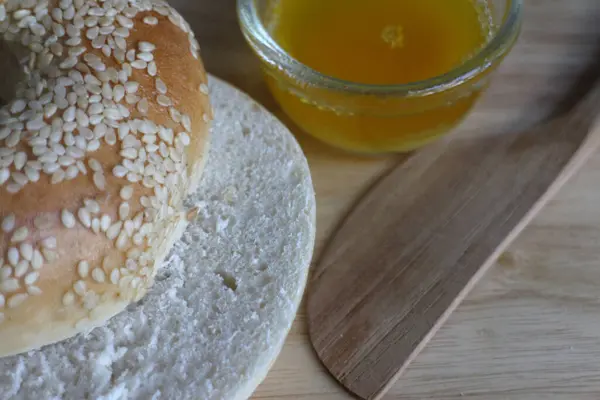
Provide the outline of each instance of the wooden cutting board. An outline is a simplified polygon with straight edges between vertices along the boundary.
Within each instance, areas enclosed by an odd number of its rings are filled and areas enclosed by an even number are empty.
[[[513,400],[566,399],[600,399],[600,191],[600,157],[598,153],[539,215],[480,283],[385,398],[408,400],[426,399]],[[600,41],[600,0],[526,0],[525,24],[521,40],[496,76],[494,83],[477,109],[455,135],[462,138],[499,134],[532,125],[549,115],[591,62],[597,58]],[[289,123],[281,114],[263,84],[258,65],[239,32],[235,14],[235,0],[173,0],[174,5],[184,12],[199,36],[205,62],[209,71],[245,90]],[[317,252],[350,206],[379,176],[398,162],[398,157],[363,159],[336,152],[296,131],[310,162],[317,191],[319,235]],[[349,396],[329,377],[314,355],[308,341],[305,317],[301,312],[278,361],[255,395],[256,399],[345,399]]]

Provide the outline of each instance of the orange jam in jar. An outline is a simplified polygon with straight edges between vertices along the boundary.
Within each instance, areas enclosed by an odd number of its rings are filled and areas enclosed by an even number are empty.
[[[414,149],[446,133],[466,115],[487,84],[489,73],[510,49],[518,34],[520,23],[520,0],[244,0],[239,0],[241,23],[247,39],[264,62],[268,85],[285,112],[302,128],[312,135],[334,146],[355,152],[374,153],[406,151]]]

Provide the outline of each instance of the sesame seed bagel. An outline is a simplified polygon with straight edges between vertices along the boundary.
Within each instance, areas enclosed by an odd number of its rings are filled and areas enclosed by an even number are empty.
[[[0,91],[0,357],[19,353],[53,343],[100,325],[145,294],[163,260],[188,223],[182,200],[198,185],[208,146],[208,127],[212,117],[208,96],[207,79],[194,36],[185,20],[165,2],[156,0],[51,0],[0,0],[0,65],[6,82]]]

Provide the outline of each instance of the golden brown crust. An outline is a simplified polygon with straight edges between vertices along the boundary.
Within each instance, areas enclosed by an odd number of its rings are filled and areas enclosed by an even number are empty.
[[[197,44],[187,25],[175,11],[161,2],[129,2],[126,9],[119,9],[118,3],[64,0],[49,10],[50,22],[42,15],[14,34],[8,34],[2,25],[18,26],[23,19],[31,16],[30,8],[0,7],[0,33],[9,43],[25,35],[39,35],[42,49],[30,46],[29,56],[36,53],[28,79],[12,101],[0,111],[0,356],[18,353],[67,338],[91,326],[97,326],[143,295],[151,284],[157,268],[186,223],[183,199],[199,178],[208,145],[208,125],[212,117],[206,87],[207,77],[197,52]],[[62,29],[55,26],[62,25],[66,35],[56,39],[62,50],[48,38]],[[82,39],[80,44],[68,44],[67,40],[76,36],[77,29]],[[49,65],[39,65],[41,56],[53,54]],[[70,51],[77,55],[77,64],[70,68]],[[103,49],[97,42],[103,31],[106,35]]]

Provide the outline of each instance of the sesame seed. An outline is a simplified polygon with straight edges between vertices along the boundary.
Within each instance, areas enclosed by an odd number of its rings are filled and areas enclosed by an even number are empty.
[[[111,239],[112,240],[116,239],[120,232],[123,224],[121,221],[120,221],[110,226],[106,232],[107,238]]]
[[[56,237],[52,236],[46,238],[41,241],[41,245],[45,248],[50,249],[56,249],[57,247],[57,241]]]
[[[72,213],[65,209],[63,209],[61,213],[61,221],[66,228],[72,228],[74,227],[76,222],[75,218]]]
[[[109,119],[112,120],[119,120],[121,119],[121,115],[118,109],[114,108],[105,108],[103,112],[104,117]]]
[[[0,128],[0,140],[3,140],[7,138],[12,132],[12,130],[8,127],[5,126],[5,127]],[[2,149],[6,151],[8,149]],[[1,154],[4,155],[6,154]]]
[[[95,172],[93,175],[93,181],[96,187],[100,190],[105,190],[106,182],[105,178],[102,172]]]
[[[73,290],[76,294],[80,296],[84,296],[86,292],[87,288],[87,287],[84,281],[80,280],[73,285]]]
[[[80,208],[78,211],[78,218],[82,225],[83,225],[87,228],[91,228],[91,216],[89,211],[85,208]]]
[[[190,143],[190,138],[188,134],[184,132],[182,132],[178,134],[177,139],[178,140],[185,146],[188,146]]]
[[[95,268],[92,272],[92,278],[98,283],[104,283],[106,279],[106,275],[104,271],[103,270],[99,268]]]
[[[141,52],[153,52],[156,48],[157,47],[153,44],[149,42],[145,41],[142,41],[138,43],[138,50]]]
[[[71,37],[67,40],[66,40],[65,44],[72,47],[81,45],[82,41],[81,37],[77,36],[75,37]],[[75,66],[79,69],[81,69],[82,65],[78,64]]]
[[[111,283],[117,285],[120,279],[120,275],[119,270],[115,268],[111,273],[110,276]]]
[[[39,287],[30,285],[30,286],[27,287],[27,293],[32,296],[39,296],[42,294],[42,290]]]
[[[6,265],[0,268],[0,282],[10,278],[12,276],[13,270],[11,266]],[[4,261],[1,259],[0,259],[0,260]]]
[[[125,95],[125,88],[121,85],[116,85],[113,89],[113,97],[114,99],[117,103],[121,101]]]
[[[207,95],[209,94],[209,90],[208,86],[204,83],[203,82],[200,86],[200,90],[203,94]]]
[[[84,308],[88,310],[92,310],[97,307],[97,306],[99,302],[99,296],[94,292],[88,292],[84,297],[83,301],[84,303]]]
[[[15,267],[15,276],[16,278],[20,278],[26,274],[28,269],[29,269],[29,262],[25,260],[20,260],[16,266]]]
[[[102,262],[102,268],[106,271],[108,271],[110,268],[110,261],[108,257],[104,257],[103,261]]]
[[[134,61],[136,58],[136,53],[135,49],[131,49],[126,52],[126,59],[130,62]]]
[[[85,47],[81,46],[77,47],[71,47],[68,52],[70,56],[75,56],[75,57],[79,56],[84,53],[85,53],[86,49]]]
[[[134,260],[138,259],[141,255],[141,250],[138,248],[131,248],[127,253],[127,257],[130,259]],[[128,261],[130,261],[129,259]]]
[[[171,99],[170,98],[166,96],[161,94],[162,95],[157,96],[157,103],[162,106],[167,107],[171,106],[173,104]]]
[[[125,83],[124,87],[126,91],[128,94],[132,94],[136,93],[139,87],[139,83],[133,81],[129,81]]]
[[[148,113],[149,107],[148,100],[144,98],[137,103],[137,109],[141,114],[145,115]]]
[[[93,158],[91,158],[88,160],[88,164],[91,169],[95,172],[102,171],[102,167],[100,163],[100,162]]]
[[[86,36],[89,40],[93,40],[97,38],[99,33],[99,28],[97,27],[93,27],[89,29],[88,28],[86,35]]]
[[[120,234],[117,239],[116,244],[117,249],[122,250],[124,250],[126,246],[128,241],[128,237],[127,233],[123,230]]]
[[[13,235],[11,239],[11,243],[16,243],[24,241],[28,236],[29,235],[29,231],[27,227],[21,227],[16,230]]]
[[[85,127],[89,126],[89,118],[85,111],[81,109],[78,108],[76,112],[76,120],[79,126],[81,127]]]
[[[21,112],[26,108],[27,104],[24,100],[20,99],[18,99],[12,103],[10,110],[12,114],[17,114]]]
[[[128,77],[132,76],[133,72],[133,70],[130,64],[129,63],[125,63],[122,65],[122,69],[126,75]],[[127,78],[124,82],[125,83],[127,82]]]
[[[127,49],[127,43],[125,39],[121,37],[117,36],[115,36],[114,39],[116,45],[118,49],[122,51],[126,51]],[[122,58],[125,59],[125,55],[123,55]]]
[[[150,62],[154,60],[154,57],[152,53],[148,52],[141,52],[136,54],[138,59],[146,62],[146,63]]]
[[[100,222],[99,218],[94,218],[93,220],[92,218],[92,223],[91,228],[94,233],[98,234],[100,231]]]
[[[93,130],[94,136],[95,138],[99,139],[103,138],[106,134],[108,130],[107,126],[103,123],[98,123],[94,128],[94,132]]]
[[[130,211],[130,208],[129,203],[125,202],[122,202],[119,207],[119,217],[122,221],[126,220],[129,215]]]
[[[65,174],[64,170],[60,169],[59,169],[55,172],[54,172],[51,178],[51,182],[52,184],[56,184],[62,182],[65,178]],[[58,164],[55,164],[57,168],[58,168]]]
[[[67,166],[71,165],[75,163],[75,159],[73,157],[65,155],[66,156],[60,156],[58,159],[58,163],[63,166]]]
[[[129,29],[128,29],[125,27],[117,27],[113,33],[114,36],[122,37],[125,38],[129,36]]]
[[[42,255],[39,250],[35,249],[32,256],[31,264],[34,269],[37,270],[41,268],[43,264],[43,259]]]
[[[10,232],[15,228],[16,222],[16,218],[14,214],[10,214],[6,216],[5,216],[2,222],[1,226],[2,230],[6,233]]]
[[[10,134],[10,135],[5,141],[5,145],[10,148],[14,148],[20,142],[21,138],[21,132],[19,131],[15,131]],[[30,130],[36,130],[40,128],[35,129],[31,129],[27,128]]]
[[[100,206],[98,202],[92,199],[84,199],[85,208],[91,213],[94,214],[96,214],[100,212]]]
[[[87,278],[89,274],[89,263],[86,261],[83,260],[79,262],[77,268],[78,275],[83,279]]]
[[[179,123],[181,122],[181,113],[179,113],[179,111],[173,107],[169,108],[169,113],[174,122]]]
[[[74,179],[78,175],[79,171],[79,170],[76,165],[70,165],[67,169],[65,175],[65,179],[70,180]]]
[[[141,279],[138,277],[134,277],[131,282],[131,286],[132,288],[136,288],[139,287],[140,283],[141,283]]]
[[[125,97],[126,103],[130,105],[133,105],[138,103],[141,99],[139,96],[130,94],[127,94]]]
[[[119,24],[126,28],[133,28],[134,24],[132,20],[121,14],[119,14],[116,16],[116,20],[120,23]]]
[[[31,261],[33,257],[33,247],[31,244],[27,243],[22,243],[20,246],[20,253],[21,257],[27,261]]]
[[[157,75],[157,66],[155,62],[153,61],[148,64],[148,74],[153,77]]]
[[[28,166],[26,166],[24,171],[29,181],[33,182],[37,182],[40,178],[40,176],[39,171]]]
[[[141,179],[141,177],[135,173],[129,172],[127,175],[127,180],[132,183],[135,183],[140,181]]]
[[[134,227],[137,231],[138,230],[141,228],[143,220],[143,212],[139,212],[134,218]]]
[[[120,198],[126,201],[130,199],[132,199],[131,198],[133,194],[133,187],[131,186],[124,186],[120,191]]]
[[[39,278],[39,273],[37,272],[32,272],[26,275],[24,280],[25,284],[29,286],[36,282]]]
[[[0,168],[0,185],[3,185],[10,177],[10,171],[6,168]]]
[[[147,67],[147,62],[143,60],[138,59],[136,60],[131,62],[130,65],[135,69],[140,69],[140,70],[148,68]]]
[[[19,281],[16,279],[9,279],[2,281],[0,284],[0,290],[5,293],[9,293],[12,292],[17,291],[20,287]]]
[[[17,294],[12,296],[8,299],[7,304],[8,308],[15,308],[17,307],[26,301],[29,296],[27,295],[29,294]]]
[[[20,20],[31,14],[31,11],[27,9],[19,9],[12,14],[12,17],[16,20]]]
[[[135,148],[130,148],[132,147],[124,149],[119,154],[125,158],[134,160],[137,158],[138,154]]]
[[[88,109],[88,113],[91,115],[95,115],[103,113],[104,107],[102,103],[94,103],[90,105]]]
[[[115,177],[122,178],[126,176],[128,172],[126,168],[120,165],[118,165],[114,167],[112,172]]]
[[[145,18],[144,16],[143,22],[148,25],[156,25],[158,24],[158,20],[156,17],[150,16],[146,16]]]
[[[111,220],[110,216],[106,215],[103,215],[100,220],[100,229],[102,232],[106,232],[109,228],[112,221]]]
[[[57,253],[52,250],[51,250],[44,248],[42,249],[42,253],[45,259],[49,262],[51,262],[55,261],[57,257]]]
[[[76,57],[70,56],[72,57],[69,57],[59,64],[59,68],[67,70],[72,68],[76,65],[78,61],[77,57]]]
[[[159,93],[163,94],[163,95],[167,93],[167,88],[165,83],[159,78],[157,78],[155,84],[156,84],[156,88]]]
[[[158,127],[151,121],[147,119],[145,119],[140,126],[139,129],[140,132],[146,135],[154,135],[159,132],[158,131]]]
[[[94,8],[90,8],[88,12],[88,15],[97,17],[101,17],[105,15],[105,11],[103,8],[97,7],[92,7]]]
[[[116,134],[115,134],[114,130],[111,129],[110,131],[109,129],[104,138],[107,144],[108,144],[112,146],[116,144],[117,140]]]
[[[68,7],[68,8],[64,10],[63,15],[64,20],[68,20],[66,21],[73,20],[73,19],[75,15],[75,10],[73,6],[72,5]],[[75,28],[74,25],[69,25],[66,27],[73,26],[74,29]]]
[[[62,299],[62,302],[64,306],[69,306],[74,304],[75,302],[75,296],[72,291],[71,293],[70,291],[66,293],[65,294]]]
[[[183,126],[186,130],[187,132],[191,132],[192,127],[191,125],[191,121],[190,117],[186,114],[183,114],[182,117],[181,122]]]
[[[119,123],[118,133],[119,139],[124,140],[127,135],[129,134],[130,130],[130,124],[128,123],[121,123],[120,125]]]
[[[11,176],[17,185],[21,186],[21,187],[26,185],[28,181],[28,179],[26,175],[22,173],[14,172]]]
[[[15,267],[18,263],[20,258],[20,254],[16,247],[10,247],[7,253],[7,260],[11,266]]]

